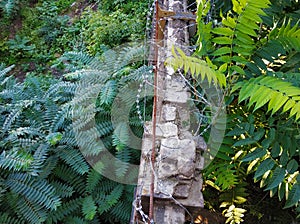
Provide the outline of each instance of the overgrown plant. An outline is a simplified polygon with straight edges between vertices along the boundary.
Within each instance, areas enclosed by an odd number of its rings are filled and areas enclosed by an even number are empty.
[[[228,124],[225,138],[216,158],[204,172],[206,188],[211,187],[220,192],[219,201],[215,204],[223,208],[223,214],[227,219],[226,223],[234,224],[243,222],[243,216],[247,210],[251,212],[251,205],[247,203],[249,188],[246,183],[249,176],[256,182],[260,182],[260,187],[269,192],[271,197],[276,196],[284,208],[294,208],[296,212],[300,214],[298,203],[300,199],[299,152],[299,138],[298,121],[300,117],[300,106],[299,63],[300,31],[297,20],[292,17],[283,19],[278,10],[278,5],[284,8],[295,9],[293,1],[277,3],[272,3],[268,0],[257,1],[253,0],[232,0],[232,8],[225,13],[220,10],[220,19],[207,23],[207,13],[211,14],[209,2],[199,0],[197,17],[198,27],[198,41],[199,47],[194,56],[190,57],[174,53],[172,61],[175,68],[182,68],[194,77],[200,76],[212,81],[217,85],[224,87],[226,104],[228,105]],[[226,76],[226,84],[218,77]],[[278,221],[275,223],[286,223],[288,220]],[[289,15],[293,16],[292,11]]]
[[[91,166],[87,161],[87,157],[94,158],[102,156],[103,150],[93,147],[93,142],[87,142],[87,139],[80,139],[73,133],[78,129],[82,130],[82,134],[89,134],[101,138],[108,150],[116,156],[119,160],[130,163],[137,163],[139,158],[139,151],[130,148],[123,144],[115,133],[110,115],[111,106],[118,91],[132,80],[138,81],[149,68],[145,67],[137,69],[126,62],[125,55],[130,63],[130,56],[136,56],[141,52],[142,48],[126,48],[113,62],[108,58],[102,57],[102,62],[83,54],[73,53],[66,54],[65,59],[72,63],[71,57],[82,62],[83,68],[76,71],[76,77],[72,74],[67,75],[64,80],[41,76],[37,77],[27,76],[23,83],[18,83],[13,76],[7,76],[12,67],[1,70],[0,75],[1,84],[0,95],[1,124],[0,143],[0,223],[12,224],[19,223],[128,223],[131,211],[131,205],[133,197],[133,186],[120,184],[102,176],[99,171],[107,168],[101,162],[95,163]],[[97,82],[99,94],[94,105],[96,109],[94,114],[96,130],[89,130],[88,118],[74,120],[74,111],[78,109],[80,99],[85,101],[94,88]],[[142,135],[143,131],[142,125],[133,106],[130,118],[130,124],[137,135]],[[85,76],[89,76],[89,88],[85,89],[85,95],[80,95],[82,99],[74,98],[75,92],[88,82],[79,82]],[[114,174],[121,177],[127,173],[127,167],[118,167]],[[92,146],[84,151],[80,150],[81,141],[87,143]],[[128,128],[118,130],[127,136]],[[123,61],[116,68],[115,61]],[[111,160],[112,166],[117,165]],[[131,98],[136,95],[126,95]],[[82,116],[86,115],[83,110]],[[150,114],[151,110],[145,113]]]

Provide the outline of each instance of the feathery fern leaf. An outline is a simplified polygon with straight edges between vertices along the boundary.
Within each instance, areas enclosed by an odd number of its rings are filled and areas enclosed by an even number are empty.
[[[73,170],[81,175],[86,174],[84,173],[88,172],[89,168],[88,164],[87,164],[85,159],[82,155],[80,151],[78,149],[74,149],[70,147],[66,146],[64,147],[59,147],[59,149],[58,154],[60,158],[66,162],[66,164],[70,165],[70,168],[71,166]]]
[[[52,181],[50,184],[55,188],[55,194],[62,198],[69,197],[71,197],[73,194],[75,192],[73,187],[66,184],[64,184],[60,182],[56,181]]]
[[[82,212],[86,220],[92,220],[96,214],[97,210],[97,206],[96,206],[94,201],[92,197],[93,196],[88,196],[83,199],[82,208]]]
[[[25,197],[20,197],[17,203],[17,210],[20,215],[21,215],[32,224],[43,223],[47,218],[47,211],[40,205],[30,200]]]
[[[87,192],[92,192],[95,187],[96,187],[99,182],[103,177],[98,171],[94,169],[90,169],[89,173],[88,174],[86,189]]]
[[[242,218],[245,215],[243,214],[247,211],[245,209],[236,207],[234,204],[231,204],[228,208],[224,209],[222,213],[223,213],[226,218],[227,218],[226,223],[233,224],[239,224],[244,221]],[[227,207],[225,204],[222,204],[221,207]]]
[[[172,55],[173,57],[168,58],[165,63],[168,65],[172,66],[175,70],[183,68],[184,72],[186,73],[190,72],[191,73],[193,77],[197,78],[200,76],[202,81],[207,78],[209,85],[212,81],[216,84],[220,84],[218,85],[226,87],[226,79],[224,74],[220,71],[212,68],[213,66],[209,60],[209,62],[193,57],[186,56],[184,52],[178,48],[176,48],[176,49],[179,54],[179,55],[176,53],[174,47],[172,50]]]
[[[48,157],[48,153],[49,149],[47,146],[48,145],[40,145],[34,153],[33,156],[33,160],[28,170],[31,172],[31,175],[36,176],[40,173],[42,172],[42,168],[45,161]]]
[[[3,81],[1,80],[5,78],[3,77],[15,67],[15,65],[11,65],[11,66],[5,68],[1,70],[0,71],[0,80]]]
[[[15,174],[10,174],[6,182],[5,183],[12,191],[18,194],[20,194],[27,198],[27,200],[28,200],[34,203],[38,203],[39,205],[43,206],[48,209],[55,210],[61,203],[60,198],[55,195],[55,188],[42,179],[34,179],[27,174],[17,173],[13,173]]]
[[[23,220],[21,220],[15,217],[13,217],[8,213],[0,213],[0,223],[11,224],[17,224],[15,223],[21,224],[25,224],[25,221]]]
[[[53,174],[63,181],[72,186],[73,186],[77,193],[83,194],[85,190],[85,180],[84,176],[77,175],[79,174],[71,168],[65,164],[58,164],[53,171]]]
[[[33,161],[33,157],[31,154],[27,153],[24,151],[11,150],[7,152],[5,151],[3,151],[0,156],[0,167],[4,169],[12,170],[14,171],[27,170]]]
[[[58,210],[54,211],[51,211],[47,220],[49,224],[50,223],[58,223],[58,222],[63,220],[64,218],[73,213],[78,214],[79,214],[82,203],[82,198],[78,197],[75,199],[73,199],[66,202],[63,202],[61,206],[56,209]]]
[[[100,104],[110,104],[112,103],[114,98],[116,94],[116,84],[115,80],[109,80],[103,87],[100,94]]]
[[[272,114],[276,113],[282,107],[282,113],[286,112],[290,110],[290,117],[296,114],[296,120],[300,119],[300,101],[299,103],[300,95],[300,88],[294,86],[290,83],[279,79],[274,77],[266,76],[262,76],[257,78],[253,78],[246,82],[237,83],[233,90],[234,91],[240,87],[239,102],[249,98],[249,102],[248,105],[249,107],[255,104],[254,111],[268,103],[268,111],[272,110]]]

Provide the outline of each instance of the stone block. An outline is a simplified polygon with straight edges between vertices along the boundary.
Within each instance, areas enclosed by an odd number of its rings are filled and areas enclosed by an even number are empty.
[[[204,151],[208,150],[207,149],[207,145],[203,137],[199,135],[195,136],[194,135],[193,139],[195,143],[197,149]]]
[[[174,121],[176,118],[176,107],[175,107],[168,105],[164,105],[162,109],[162,116],[165,122],[166,121]]]
[[[163,179],[177,175],[178,172],[177,167],[177,160],[170,158],[167,157],[167,158],[162,159],[159,164],[157,174],[158,172],[158,177],[159,179]]]
[[[166,122],[168,123],[163,123],[159,124],[159,122],[156,127],[156,137],[164,137],[162,138],[174,137],[178,135],[178,126],[171,122]],[[153,130],[152,129],[152,124],[148,126],[147,133],[148,135],[152,135]]]
[[[200,175],[199,175],[194,179],[193,178],[192,182],[190,190],[189,195],[187,198],[183,199],[177,199],[179,202],[185,206],[196,207],[204,207],[204,201],[203,196],[201,191],[203,182],[202,180],[202,176]]]
[[[174,194],[173,196],[177,198],[187,198],[189,195],[191,184],[191,180],[187,181],[184,181],[186,182],[180,181],[178,185],[176,185],[174,190]]]
[[[164,99],[164,101],[175,103],[179,103],[182,104],[187,103],[187,102],[189,98],[189,96],[188,92],[184,91],[180,91],[171,90],[167,91],[166,91]]]

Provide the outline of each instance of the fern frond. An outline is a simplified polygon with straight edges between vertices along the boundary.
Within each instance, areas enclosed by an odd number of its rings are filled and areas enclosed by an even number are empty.
[[[220,71],[215,69],[205,61],[194,57],[186,56],[184,52],[178,48],[175,49],[178,51],[179,55],[176,53],[174,47],[172,50],[172,55],[173,57],[167,59],[165,63],[168,65],[172,66],[175,70],[183,68],[183,69],[186,74],[189,73],[194,77],[197,78],[200,76],[201,80],[207,79],[209,84],[213,82],[221,86],[226,86],[226,79],[224,74]]]
[[[243,222],[244,220],[241,218],[244,217],[244,213],[247,211],[245,209],[236,207],[233,203],[232,205],[222,211],[223,215],[227,218],[226,223],[233,224],[239,224]],[[227,207],[227,205],[225,204],[221,204],[221,207]]]
[[[17,224],[15,223],[21,224],[25,224],[25,221],[23,220],[21,220],[15,217],[12,217],[10,214],[6,213],[0,213],[0,223],[11,224]]]
[[[97,212],[97,207],[92,197],[93,196],[88,196],[83,199],[82,208],[82,212],[86,220],[93,220],[93,219],[95,216]]]
[[[99,137],[105,136],[111,133],[113,133],[111,132],[115,129],[114,128],[111,121],[105,121],[101,122],[97,122],[96,127],[99,134]]]
[[[111,195],[104,196],[98,197],[96,203],[97,201],[98,207],[98,211],[100,215],[107,212],[114,207],[117,203],[117,202],[118,201],[114,200],[115,196],[111,194]]]
[[[114,133],[112,137],[113,138],[112,142],[115,147],[116,145],[116,148],[118,151],[123,149],[127,144],[128,146],[129,137],[128,124],[124,122],[120,123],[115,128]]]
[[[32,155],[24,151],[16,150],[9,150],[8,152],[4,151],[1,153],[0,158],[0,167],[4,169],[12,170],[14,171],[27,170],[33,161],[33,159]]]
[[[40,205],[30,200],[29,200],[25,197],[21,197],[18,199],[17,206],[16,204],[18,213],[24,217],[30,223],[34,224],[39,223],[43,223],[47,218],[47,211]]]
[[[99,173],[100,172],[94,169],[90,169],[90,171],[89,171],[87,180],[86,189],[87,192],[92,192],[95,188],[99,182],[101,179],[102,181],[103,176]]]
[[[12,65],[4,69],[0,70],[0,80],[2,81],[7,73],[11,71],[15,66],[16,65]]]
[[[258,35],[258,30],[260,29],[258,24],[263,21],[261,16],[266,14],[263,10],[269,7],[270,1],[268,0],[263,0],[258,3],[254,0],[242,0],[244,1],[233,0],[233,12],[229,12],[226,17],[222,15],[222,27],[217,27],[212,29],[211,32],[217,36],[212,39],[212,42],[216,44],[217,49],[211,53],[217,58],[213,60],[217,62],[222,62],[228,65],[228,70],[229,74],[245,74],[244,68],[240,65],[245,65],[252,55],[256,47],[255,41]]]
[[[49,214],[48,220],[51,221],[48,223],[57,223],[57,222],[62,220],[69,215],[73,213],[75,214],[79,214],[82,203],[82,198],[75,198],[77,199],[73,199],[66,202],[63,202],[61,206],[56,209],[58,210],[54,211],[51,211]],[[76,212],[77,210],[78,212],[78,213]]]
[[[105,83],[105,84],[102,88],[100,94],[100,104],[106,104],[108,105],[112,103],[114,98],[116,94],[116,84],[115,80],[110,80]]]
[[[17,6],[18,1],[16,0],[5,0],[0,2],[0,7],[8,17],[12,16],[13,13]]]
[[[127,223],[129,221],[130,217],[131,207],[125,202],[121,201],[112,208],[110,214],[112,214],[117,220],[121,220],[121,222]]]
[[[83,194],[85,190],[85,180],[84,176],[81,176],[77,173],[71,168],[64,164],[59,164],[61,165],[56,166],[54,170],[53,169],[53,174],[59,178],[63,181],[74,187],[75,191],[80,193]]]
[[[127,173],[128,169],[130,163],[131,155],[129,150],[125,148],[125,149],[118,151],[117,150],[115,157],[116,155],[115,167],[116,165],[116,176],[119,177],[125,177],[123,176]]]
[[[91,223],[87,221],[82,218],[81,218],[77,216],[68,216],[70,217],[66,217],[65,221],[66,223],[79,224],[89,224]]]
[[[58,157],[56,155],[52,155],[50,156],[46,159],[46,160],[43,165],[43,168],[39,174],[39,178],[44,179],[50,175],[57,165],[58,161]]]
[[[81,175],[85,174],[89,169],[89,167],[85,159],[82,155],[80,151],[78,149],[74,149],[70,147],[66,146],[62,147],[58,147],[58,156],[76,172]]]
[[[70,197],[72,196],[74,192],[74,188],[73,187],[66,184],[64,184],[60,182],[56,181],[52,181],[51,184],[55,189],[55,191],[56,195],[57,195],[62,198]]]
[[[249,98],[248,106],[255,104],[254,111],[268,103],[268,111],[272,111],[272,115],[282,107],[282,113],[286,112],[290,110],[290,117],[296,114],[296,120],[300,119],[300,88],[294,86],[290,83],[279,79],[274,77],[266,76],[262,76],[260,77],[251,79],[246,82],[238,83],[233,89],[234,92],[237,89],[241,88],[239,94],[239,102],[243,101]]]
[[[248,195],[249,197],[249,193],[247,193],[246,184],[247,183],[240,183],[233,188],[221,193],[220,197],[220,201],[229,204],[240,204],[238,205],[245,203],[247,200]]]
[[[292,50],[299,51],[300,49],[300,43],[299,39],[300,35],[300,30],[298,27],[298,23],[293,26],[291,25],[291,21],[290,19],[286,25],[283,22],[283,25],[281,27],[277,28],[274,29],[270,32],[269,37],[271,40],[276,40],[280,42],[286,51],[290,51]]]
[[[48,209],[55,210],[61,203],[60,199],[55,194],[55,188],[47,183],[47,181],[40,179],[34,180],[36,179],[31,178],[29,175],[20,173],[15,173],[9,175],[5,183],[12,191],[18,194],[20,194],[27,198],[30,202],[34,203],[38,203],[39,205],[43,206]]]
[[[237,174],[235,173],[236,171],[237,170],[233,169],[233,165],[227,165],[216,163],[211,163],[205,172],[204,176],[208,179],[206,182],[207,184],[220,191],[224,191],[232,188],[236,186],[239,182],[239,178]]]

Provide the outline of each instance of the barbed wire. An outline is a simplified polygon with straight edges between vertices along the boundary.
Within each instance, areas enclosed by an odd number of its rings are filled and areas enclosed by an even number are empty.
[[[157,0],[153,1],[149,0],[149,9],[147,14],[147,18],[145,32],[145,38],[144,42],[145,46],[145,52],[151,51],[151,47],[166,47],[164,46],[158,46],[162,43],[157,40],[153,40],[153,30],[155,29],[154,24],[158,24],[157,30],[161,31],[164,37],[167,37],[167,32],[162,25],[164,21],[173,21],[173,18],[160,18],[158,23],[153,23],[155,12],[155,3]],[[142,74],[142,80],[137,91],[136,100],[136,107],[138,116],[140,121],[144,127],[144,131],[148,131],[145,126],[146,118],[146,108],[147,104],[146,97],[150,95],[148,87],[152,87],[159,89],[152,80],[153,72]],[[201,136],[209,130],[212,124],[212,120],[210,123],[204,121],[210,120],[205,113],[207,107],[211,107],[212,105],[207,98],[205,98],[204,94],[200,93],[186,76],[182,72],[180,68],[176,72],[183,81],[192,91],[195,97],[194,102],[200,103],[204,106],[202,109],[197,111],[201,116],[196,129],[193,134],[197,136],[203,126],[203,122],[208,123],[207,125],[200,133]],[[177,200],[169,193],[164,191],[162,181],[158,179],[157,171],[151,162],[150,151],[145,155],[147,157],[144,164],[143,171],[141,176],[145,177],[147,171],[146,167],[149,167],[154,176],[154,180],[157,184],[157,190],[184,210],[190,217],[192,224],[194,219],[193,215],[188,210],[184,205]],[[136,187],[139,189],[137,190],[136,197],[133,203],[133,207],[140,216],[143,223],[155,223],[143,210],[142,203],[142,190],[144,186],[144,181]],[[176,29],[178,29],[176,33],[188,30],[186,29],[197,26],[195,22]],[[192,54],[196,50],[185,45],[185,50]],[[186,9],[192,8],[196,4],[196,1],[187,6]],[[149,64],[149,58],[144,57],[144,65]],[[212,21],[212,16],[207,16],[207,22]],[[143,113],[141,110],[141,98],[143,98]],[[161,157],[160,159],[156,158],[156,162],[159,162],[166,158]],[[168,39],[172,39],[176,34],[168,35]],[[214,117],[217,115],[213,114],[210,116]],[[170,148],[174,150],[176,148],[170,147]],[[214,4],[213,0],[210,1]],[[151,143],[155,145],[155,142]]]

